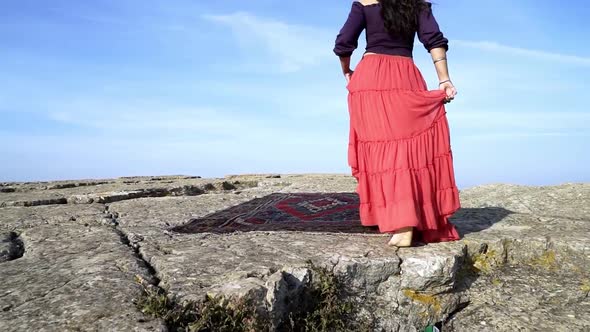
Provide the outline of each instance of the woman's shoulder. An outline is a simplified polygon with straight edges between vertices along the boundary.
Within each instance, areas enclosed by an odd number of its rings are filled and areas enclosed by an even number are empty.
[[[353,5],[366,6],[380,5],[379,1],[375,0],[357,0],[353,2]],[[426,5],[425,6],[430,8],[432,6],[432,2],[427,0],[425,0],[422,2]]]
[[[364,7],[368,6],[377,5],[379,4],[379,2],[375,0],[358,0],[353,2],[354,5],[359,5]]]

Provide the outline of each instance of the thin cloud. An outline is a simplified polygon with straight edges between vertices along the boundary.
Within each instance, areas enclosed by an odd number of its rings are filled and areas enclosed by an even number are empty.
[[[485,41],[452,40],[454,45],[467,47],[482,50],[499,52],[517,56],[531,57],[543,60],[556,61],[563,63],[590,67],[590,58],[586,57],[549,52],[516,47],[504,45],[495,42]]]
[[[476,111],[472,112],[462,111],[450,112],[449,119],[451,130],[454,136],[463,139],[480,139],[485,140],[554,137],[590,137],[590,114],[578,112],[534,112]]]
[[[490,139],[505,139],[528,138],[551,137],[590,137],[590,132],[492,132],[490,133],[464,134],[457,134],[456,137],[462,139],[468,138],[469,139],[479,139],[483,140]]]
[[[190,139],[194,142],[213,144],[222,144],[229,149],[236,149],[239,142],[246,146],[254,144],[268,144],[269,146],[285,144],[314,144],[319,141],[337,142],[339,138],[333,132],[315,131],[307,127],[303,120],[297,123],[285,121],[282,117],[269,118],[253,117],[248,113],[201,107],[191,108],[170,107],[154,105],[147,103],[130,103],[105,102],[90,100],[52,105],[61,111],[50,112],[48,116],[51,120],[74,127],[91,130],[92,135],[106,135],[118,137],[123,141],[132,140],[141,137],[148,140],[156,137],[160,140],[173,141],[180,138]]]
[[[333,33],[328,31],[308,26],[291,24],[276,20],[258,17],[244,12],[238,12],[227,15],[205,15],[201,17],[210,21],[229,26],[238,39],[239,43],[244,47],[261,46],[272,58],[277,60],[276,64],[281,72],[296,72],[305,67],[318,64],[331,56],[330,47],[325,47],[332,42]]]
[[[163,130],[184,131],[191,131],[205,133],[232,132],[242,130],[249,125],[241,121],[237,122],[229,116],[210,109],[177,109],[149,110],[133,107],[115,105],[109,106],[110,111],[99,111],[100,107],[88,105],[77,110],[60,111],[50,113],[50,118],[55,121],[77,126],[109,131],[149,131],[158,132]]]
[[[545,131],[558,132],[578,130],[582,130],[590,133],[590,113],[574,112],[517,112],[495,111],[462,111],[454,110],[449,112],[453,127],[464,129],[492,130],[497,128],[500,129],[518,129],[525,133],[532,131]]]

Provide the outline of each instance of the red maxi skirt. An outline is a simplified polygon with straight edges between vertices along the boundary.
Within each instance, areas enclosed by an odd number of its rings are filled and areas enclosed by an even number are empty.
[[[449,128],[444,105],[445,92],[441,90],[428,91],[425,80],[411,58],[407,57],[379,54],[365,55],[357,66],[350,82],[347,87],[350,122],[348,162],[357,181],[357,187],[360,203],[359,207],[361,222],[364,226],[378,226],[380,233],[389,233],[404,227],[414,226],[414,239],[427,243],[459,240],[459,234],[448,218],[460,208],[459,193],[455,183]]]

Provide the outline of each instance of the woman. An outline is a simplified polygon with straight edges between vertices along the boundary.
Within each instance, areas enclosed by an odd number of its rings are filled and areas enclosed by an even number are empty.
[[[446,59],[448,41],[443,35],[432,13],[431,4],[422,0],[363,0],[353,3],[349,16],[336,39],[334,53],[340,57],[341,67],[347,82],[350,122],[348,162],[358,183],[357,190],[360,200],[360,210],[361,223],[366,226],[378,226],[380,233],[394,233],[387,244],[400,247],[412,246],[413,240],[427,243],[459,240],[459,234],[448,218],[460,208],[459,194],[455,182],[449,130],[444,104],[452,101],[457,93],[449,77]],[[416,32],[420,41],[431,54],[439,79],[439,90],[428,91],[425,80],[411,58]],[[354,72],[350,69],[350,56],[357,47],[358,38],[365,28],[367,41],[366,52]]]

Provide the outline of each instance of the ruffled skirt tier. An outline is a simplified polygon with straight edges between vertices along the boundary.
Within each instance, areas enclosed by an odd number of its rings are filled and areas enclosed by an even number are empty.
[[[353,175],[358,181],[357,192],[359,196],[361,223],[366,226],[378,226],[380,232],[387,233],[409,226],[415,227],[415,238],[425,243],[458,240],[459,234],[448,218],[460,208],[459,193],[455,183],[449,128],[444,105],[445,92],[440,90],[428,91],[425,80],[411,58],[379,54],[365,56],[358,65],[347,88],[349,92],[348,99],[350,122],[348,160]]]

